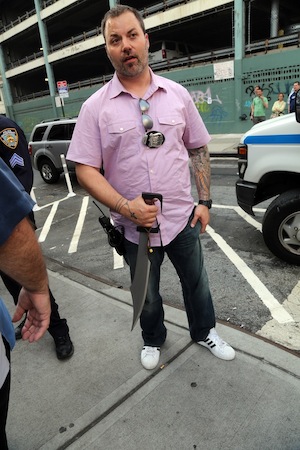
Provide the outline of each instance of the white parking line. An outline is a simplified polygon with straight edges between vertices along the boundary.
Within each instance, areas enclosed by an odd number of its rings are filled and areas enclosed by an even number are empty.
[[[276,299],[259,279],[254,273],[246,264],[237,254],[226,242],[221,236],[214,231],[214,229],[207,225],[207,232],[217,244],[224,253],[241,273],[248,283],[257,294],[264,304],[269,310],[273,318],[280,323],[286,323],[294,321],[292,317]]]
[[[211,237],[244,277],[248,283],[257,294],[264,304],[269,310],[273,318],[281,324],[294,322],[292,317],[264,285],[255,274],[219,234],[216,233],[212,227],[208,226],[207,231]],[[70,245],[68,253],[73,253],[77,251],[78,245],[82,230],[85,218],[89,200],[89,195],[83,198],[81,209],[76,226]],[[243,212],[241,208],[237,206],[219,205],[214,204],[214,208],[225,209],[232,209],[255,228],[261,232],[261,224],[252,217]],[[54,202],[49,215],[45,222],[39,237],[39,242],[44,242],[50,229],[51,225],[59,203],[67,198]],[[113,266],[116,269],[124,267],[124,262],[123,257],[119,255],[113,249],[113,257],[114,261]],[[260,212],[264,212],[264,209],[259,209]],[[42,207],[50,206],[51,204]]]
[[[73,235],[69,248],[68,253],[74,253],[77,251],[78,245],[82,230],[85,219],[87,209],[89,201],[89,196],[85,196],[82,201],[82,204],[81,208],[77,222]]]
[[[59,201],[57,201],[53,203],[51,210],[42,228],[38,241],[40,242],[44,242],[47,236],[50,229],[59,204]]]
[[[113,249],[113,269],[119,269],[124,267],[124,260],[123,256],[119,255],[116,251],[117,250]]]
[[[262,224],[260,223],[251,216],[244,211],[239,207],[235,207],[234,209],[237,213],[239,215],[248,223],[258,230],[258,231],[262,232]]]

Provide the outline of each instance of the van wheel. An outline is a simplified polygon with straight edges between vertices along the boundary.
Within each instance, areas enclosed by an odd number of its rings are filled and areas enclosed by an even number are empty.
[[[277,197],[269,206],[264,216],[262,228],[263,236],[266,244],[270,251],[283,260],[291,264],[300,265],[300,191],[296,189],[284,193]]]
[[[49,159],[44,159],[39,162],[38,168],[42,178],[45,182],[49,184],[53,184],[57,182],[58,181],[60,177],[60,173]]]

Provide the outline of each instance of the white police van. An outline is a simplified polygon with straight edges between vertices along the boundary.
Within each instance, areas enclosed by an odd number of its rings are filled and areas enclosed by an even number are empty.
[[[244,135],[238,148],[238,159],[239,179],[236,184],[236,195],[239,206],[249,214],[254,215],[253,207],[258,204],[274,197],[264,215],[262,226],[263,237],[270,251],[283,260],[291,264],[300,265],[300,122],[300,90],[296,99],[296,112],[265,121],[254,126]]]

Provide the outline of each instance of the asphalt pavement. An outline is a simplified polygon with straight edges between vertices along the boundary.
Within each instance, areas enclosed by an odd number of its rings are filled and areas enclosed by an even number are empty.
[[[241,329],[217,322],[217,328],[221,337],[236,349],[236,358],[232,361],[220,361],[206,349],[190,340],[185,312],[165,305],[168,334],[166,342],[162,349],[159,367],[151,372],[142,368],[139,355],[143,344],[138,324],[131,332],[132,314],[132,300],[128,291],[103,284],[79,271],[75,273],[52,261],[48,261],[50,285],[59,304],[61,316],[67,318],[75,350],[73,357],[65,361],[57,361],[52,338],[48,333],[34,345],[19,340],[12,354],[12,387],[7,430],[10,450],[56,450],[61,449],[122,450],[300,450],[300,360],[298,355]],[[230,137],[213,137],[219,154],[219,144],[230,153],[239,140],[234,134]],[[0,294],[12,312],[14,304],[1,284]]]

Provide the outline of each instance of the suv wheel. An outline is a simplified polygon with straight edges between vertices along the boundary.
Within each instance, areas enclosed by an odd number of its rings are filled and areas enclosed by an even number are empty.
[[[291,264],[300,265],[300,190],[292,190],[282,194],[274,200],[269,206],[265,214],[262,227],[263,236],[266,244],[270,251],[274,253],[279,258]]]
[[[49,184],[53,184],[57,182],[60,176],[60,173],[49,159],[42,159],[39,163],[38,165],[41,176],[44,181]]]

